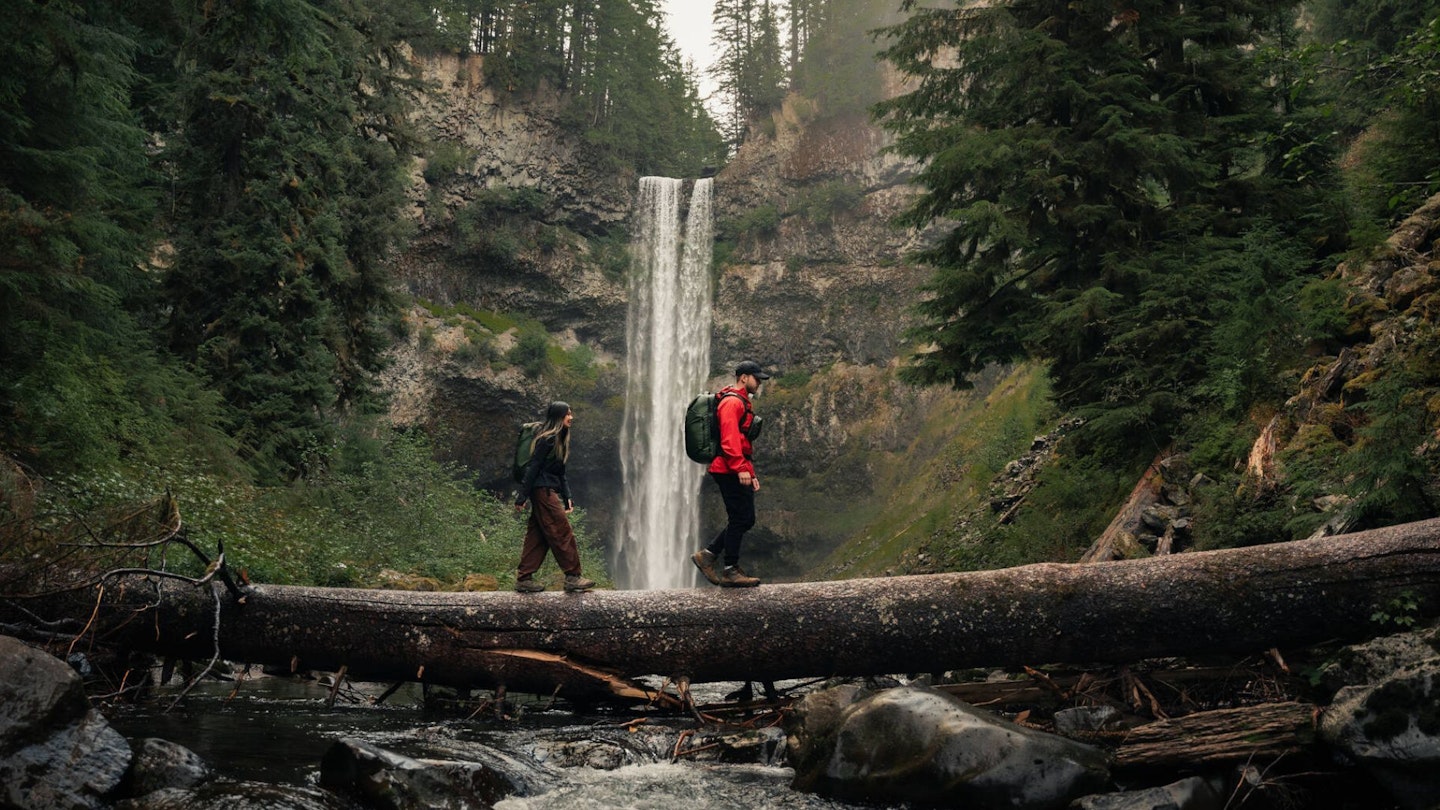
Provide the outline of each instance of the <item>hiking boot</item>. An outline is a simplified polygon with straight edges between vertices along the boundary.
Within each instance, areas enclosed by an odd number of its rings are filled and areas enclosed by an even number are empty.
[[[529,577],[518,578],[515,584],[514,591],[522,593],[530,593],[541,592],[545,590],[545,585]]]
[[[718,584],[723,587],[754,587],[761,584],[761,580],[748,575],[737,566],[725,566],[720,575]]]
[[[707,549],[695,552],[691,558],[695,565],[710,583],[716,585],[722,584],[716,572],[715,567],[717,556]]]
[[[564,590],[567,592],[583,592],[592,589],[596,586],[596,582],[578,575],[566,575],[564,582]]]

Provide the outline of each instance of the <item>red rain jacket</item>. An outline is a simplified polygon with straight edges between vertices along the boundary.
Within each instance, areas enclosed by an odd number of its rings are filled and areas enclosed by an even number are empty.
[[[754,476],[754,469],[751,461],[752,445],[744,433],[750,428],[754,416],[748,391],[744,385],[723,388],[717,409],[720,434],[721,454],[715,458],[708,468],[709,473],[734,473],[747,472]],[[723,396],[727,391],[738,396]]]

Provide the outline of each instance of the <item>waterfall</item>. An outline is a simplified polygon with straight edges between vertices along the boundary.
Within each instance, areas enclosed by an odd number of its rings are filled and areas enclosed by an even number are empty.
[[[683,244],[680,238],[682,180],[645,176],[640,182],[636,206],[631,272],[628,284],[626,405],[620,441],[623,500],[616,533],[613,573],[619,587],[631,589],[677,588],[695,586],[698,577],[688,558],[699,545],[698,503],[704,468],[684,455],[682,412],[692,397],[704,390],[710,362],[712,218],[711,211],[712,179],[695,180],[688,207]]]

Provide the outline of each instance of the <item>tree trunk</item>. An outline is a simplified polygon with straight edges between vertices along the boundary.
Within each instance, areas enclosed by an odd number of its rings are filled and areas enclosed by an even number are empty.
[[[216,584],[201,588],[131,575],[113,580],[101,594],[81,593],[45,609],[95,617],[92,629],[103,638],[164,655],[206,660],[218,651],[229,660],[321,670],[348,668],[349,677],[561,694],[574,699],[647,699],[651,693],[627,679],[652,674],[702,682],[932,672],[963,667],[1115,662],[1210,653],[1245,653],[1383,633],[1371,616],[1404,595],[1417,600],[1416,619],[1440,613],[1440,519],[1355,534],[1238,549],[1089,564],[1041,564],[995,571],[775,585],[754,588],[535,594],[407,592],[258,585],[239,603]]]

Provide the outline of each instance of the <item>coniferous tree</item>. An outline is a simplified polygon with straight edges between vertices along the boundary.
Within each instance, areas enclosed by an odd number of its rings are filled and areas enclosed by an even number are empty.
[[[750,103],[755,114],[778,107],[783,100],[787,83],[786,62],[782,46],[778,14],[771,0],[761,0],[760,13],[746,73],[746,83],[749,88]]]
[[[713,123],[698,96],[694,75],[662,32],[661,13],[656,0],[442,0],[434,12],[450,38],[462,30],[471,34],[464,40],[468,48],[485,55],[485,78],[492,87],[523,97],[544,87],[558,92],[567,109],[566,124],[601,148],[608,159],[642,171],[694,172],[701,165],[713,165],[724,153]]]
[[[712,10],[713,44],[716,50],[716,57],[711,69],[718,93],[724,100],[725,116],[721,123],[722,132],[730,143],[738,143],[744,132],[743,86],[742,82],[745,57],[751,37],[753,0],[717,0]]]
[[[719,50],[712,70],[718,91],[726,100],[726,119],[721,125],[732,146],[740,143],[751,120],[777,106],[783,98],[786,83],[784,54],[781,48],[778,16],[770,0],[717,0],[713,11],[714,41]]]
[[[827,114],[862,113],[882,98],[880,47],[872,32],[883,25],[894,23],[895,9],[892,0],[829,0],[822,4],[816,3],[808,13],[808,30],[802,59],[792,79],[797,91],[819,101]]]
[[[147,320],[156,312],[154,276],[147,268],[155,206],[146,135],[130,103],[138,78],[133,68],[139,32],[107,2],[37,3],[5,0],[0,6],[0,156],[0,362],[0,448],[46,470],[96,467],[157,452],[180,430],[189,430],[194,441],[204,432],[210,401],[182,369],[159,353]]]
[[[378,363],[381,343],[375,332],[390,302],[377,262],[393,243],[400,184],[394,111],[366,95],[384,89],[365,68],[373,43],[354,29],[366,8],[335,2],[229,0],[198,8],[181,56],[186,67],[179,80],[181,119],[170,150],[176,173],[175,258],[167,279],[172,347],[203,371],[232,408],[232,430],[246,456],[265,479],[301,476],[327,456],[337,412],[356,401]]]
[[[1361,221],[1361,243],[1381,238],[1392,221],[1405,216],[1440,187],[1440,133],[1434,124],[1440,115],[1440,1],[1406,2],[1399,0],[1364,0],[1358,3],[1323,0],[1314,4],[1313,40],[1320,48],[1321,57],[1314,66],[1314,84],[1332,97],[1333,125],[1349,143],[1369,132],[1360,149],[1362,171],[1353,191]]]
[[[584,61],[578,62],[573,95],[581,120],[577,127],[591,143],[599,145],[612,160],[646,174],[695,175],[704,165],[716,165],[725,148],[699,97],[695,83],[673,43],[662,34],[661,12],[655,0],[601,0],[590,15]]]
[[[1031,357],[1048,361],[1060,402],[1090,418],[1089,435],[1096,441],[1167,444],[1179,421],[1215,383],[1208,357],[1262,333],[1216,330],[1217,319],[1246,326],[1239,302],[1284,315],[1282,297],[1305,265],[1306,252],[1292,248],[1308,196],[1282,163],[1269,160],[1264,146],[1287,122],[1259,53],[1291,25],[1291,2],[1139,2],[1123,8],[1061,0],[1015,0],[981,7],[920,10],[895,28],[887,58],[920,81],[917,90],[880,106],[898,137],[897,151],[926,161],[918,179],[925,191],[906,218],[916,226],[942,221],[953,229],[919,257],[937,268],[915,337],[923,344],[909,373],[916,380],[963,385],[987,364]]]

